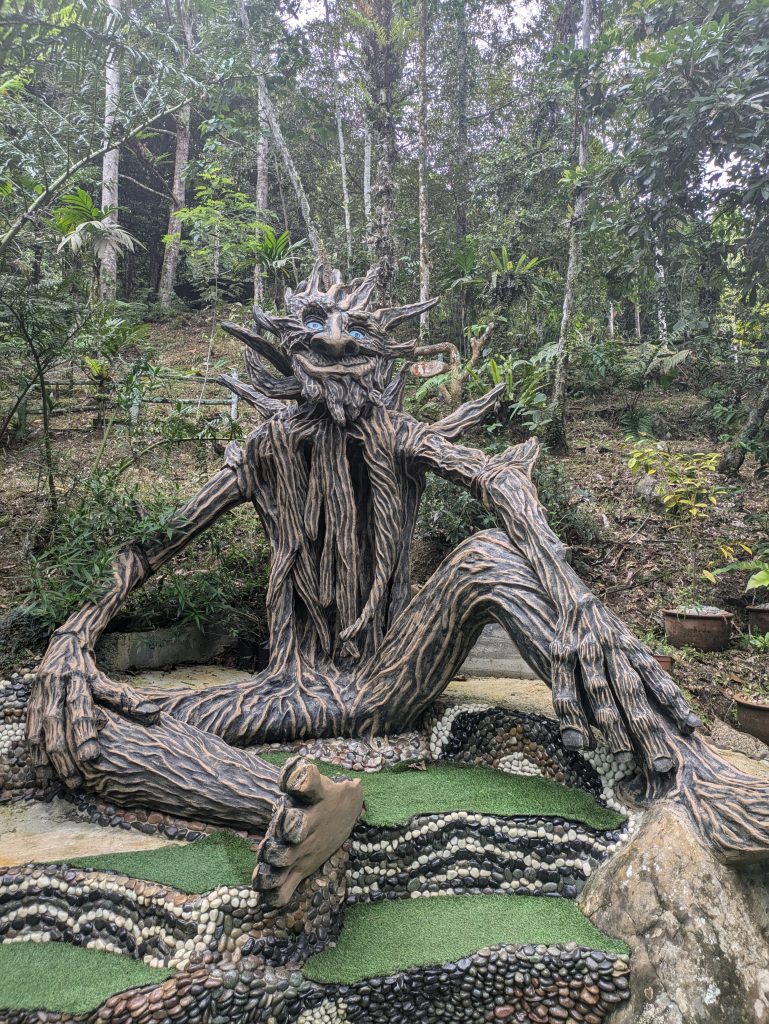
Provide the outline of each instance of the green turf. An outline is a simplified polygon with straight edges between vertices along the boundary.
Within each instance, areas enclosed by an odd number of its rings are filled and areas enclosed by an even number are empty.
[[[371,773],[356,772],[323,762],[318,762],[319,770],[330,776],[341,774],[362,779],[366,806],[366,820],[373,825],[392,825],[401,823],[420,813],[437,813],[458,810],[502,816],[520,815],[559,816],[601,829],[617,828],[625,819],[617,812],[602,806],[585,790],[568,788],[550,780],[534,776],[515,776],[493,769],[447,762],[429,763],[426,771],[400,768]],[[290,754],[271,751],[259,755],[274,764],[283,764]]]
[[[549,944],[573,942],[585,947],[615,952],[628,952],[628,947],[597,930],[572,901],[555,898],[500,894],[389,900],[355,905],[348,909],[337,945],[310,957],[303,967],[303,974],[311,980],[327,983],[351,984],[366,978],[390,975],[413,967],[453,962],[488,946],[500,944]]]
[[[9,1010],[26,1010],[43,1009],[64,1013],[81,1013],[94,1009],[110,996],[129,988],[160,983],[175,972],[168,969],[151,968],[142,961],[109,952],[82,948],[61,942],[42,943],[38,942],[10,943],[0,943],[0,1007]]]
[[[152,850],[118,854],[108,854],[70,859],[65,862],[73,866],[106,870],[126,874],[132,877],[157,882],[186,893],[199,894],[221,886],[245,886],[250,884],[255,864],[255,853],[250,850],[248,841],[231,833],[220,831],[185,846],[165,846]]]

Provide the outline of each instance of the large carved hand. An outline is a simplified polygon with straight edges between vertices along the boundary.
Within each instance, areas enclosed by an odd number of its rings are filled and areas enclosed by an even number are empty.
[[[598,726],[615,755],[629,756],[635,751],[646,766],[657,772],[671,771],[675,762],[660,713],[673,721],[682,733],[691,733],[701,722],[691,711],[675,685],[640,641],[592,595],[588,594],[575,600],[570,610],[559,619],[555,637],[551,644],[553,704],[560,720],[564,745],[575,750],[591,745],[588,717]]]
[[[656,772],[667,772],[674,766],[673,752],[663,718],[673,723],[682,733],[690,733],[700,724],[673,683],[642,643],[590,592],[565,559],[565,548],[551,529],[530,476],[537,453],[536,443],[529,441],[487,461],[475,481],[476,492],[497,515],[507,533],[536,572],[557,613],[556,633],[550,645],[554,707],[560,719],[564,744],[575,750],[592,746],[591,719],[601,729],[614,754],[630,756],[635,751],[643,765]]]
[[[72,789],[82,781],[81,766],[99,757],[98,718],[95,704],[100,704],[144,724],[151,724],[158,719],[161,710],[128,686],[113,682],[97,668],[92,653],[85,642],[75,633],[56,632],[39,667],[28,709],[26,732],[33,765],[44,775],[52,769]]]

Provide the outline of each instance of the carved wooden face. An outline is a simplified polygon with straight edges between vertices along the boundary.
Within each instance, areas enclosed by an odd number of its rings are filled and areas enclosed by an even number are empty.
[[[292,368],[306,400],[324,404],[334,420],[341,424],[355,420],[360,416],[367,403],[377,404],[389,377],[393,359],[387,353],[387,336],[368,312],[342,310],[332,301],[320,295],[304,307],[297,318],[302,323],[299,329],[290,328],[283,338],[283,349],[291,360]]]
[[[357,420],[367,407],[381,406],[383,393],[391,376],[395,359],[412,353],[417,339],[397,343],[390,335],[392,329],[434,305],[437,299],[404,306],[368,309],[377,279],[376,267],[362,277],[345,284],[339,271],[327,272],[323,262],[317,261],[308,279],[293,290],[286,290],[286,316],[271,316],[255,308],[254,317],[256,326],[274,335],[280,350],[279,360],[267,353],[268,360],[285,374],[281,361],[289,360],[292,375],[282,393],[325,409],[339,426]],[[259,388],[263,380],[254,379],[254,387]]]

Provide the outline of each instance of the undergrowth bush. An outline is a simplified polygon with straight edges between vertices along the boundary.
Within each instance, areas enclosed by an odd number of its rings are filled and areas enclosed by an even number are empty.
[[[535,466],[533,479],[537,487],[540,500],[547,510],[550,525],[557,535],[568,544],[603,547],[609,540],[606,527],[597,514],[589,492],[575,485],[561,465],[551,458],[543,455]]]
[[[460,489],[439,477],[429,474],[419,512],[416,529],[417,535],[423,538],[435,538],[449,546],[453,547],[467,537],[479,530],[487,529],[496,525],[495,517],[478,501],[467,492]]]
[[[113,474],[105,472],[89,475],[61,508],[43,549],[31,556],[25,591],[26,605],[37,618],[52,630],[84,603],[97,597],[108,580],[110,563],[122,546],[132,540],[148,542],[172,533],[172,519],[183,502],[176,496],[156,491],[138,501],[137,488],[118,484]],[[245,516],[232,512],[176,556],[168,567],[131,595],[119,619],[133,628],[164,626],[177,622],[195,622],[200,628],[213,623],[235,632],[245,629],[258,637],[266,635],[264,605],[268,568],[266,541],[251,509],[244,509]]]

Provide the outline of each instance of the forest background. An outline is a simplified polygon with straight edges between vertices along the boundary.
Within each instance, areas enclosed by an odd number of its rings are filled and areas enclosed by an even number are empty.
[[[249,324],[253,302],[272,310],[319,255],[351,277],[379,261],[379,297],[387,304],[437,294],[441,304],[418,324],[420,350],[406,398],[410,411],[426,420],[501,383],[505,393],[492,419],[469,440],[492,453],[536,433],[544,445],[537,476],[542,500],[590,585],[660,652],[668,649],[659,626],[662,608],[717,606],[735,614],[735,636],[723,655],[677,652],[675,676],[706,721],[732,717],[734,693],[767,694],[768,634],[748,629],[746,609],[769,598],[769,7],[767,0],[542,0],[515,5],[477,0],[336,0],[272,3],[261,0],[0,0],[0,452],[5,476],[0,506],[0,659],[7,670],[39,655],[52,628],[95,590],[118,546],[163,529],[178,501],[220,464],[225,444],[253,430],[259,415],[216,382],[221,373],[244,375],[241,346],[217,326],[222,319]],[[220,523],[131,601],[121,623],[144,628],[185,620],[226,628],[248,648],[265,640],[266,547],[257,519],[248,509]],[[431,480],[422,507],[413,567],[418,586],[452,544],[490,520],[473,500]]]

